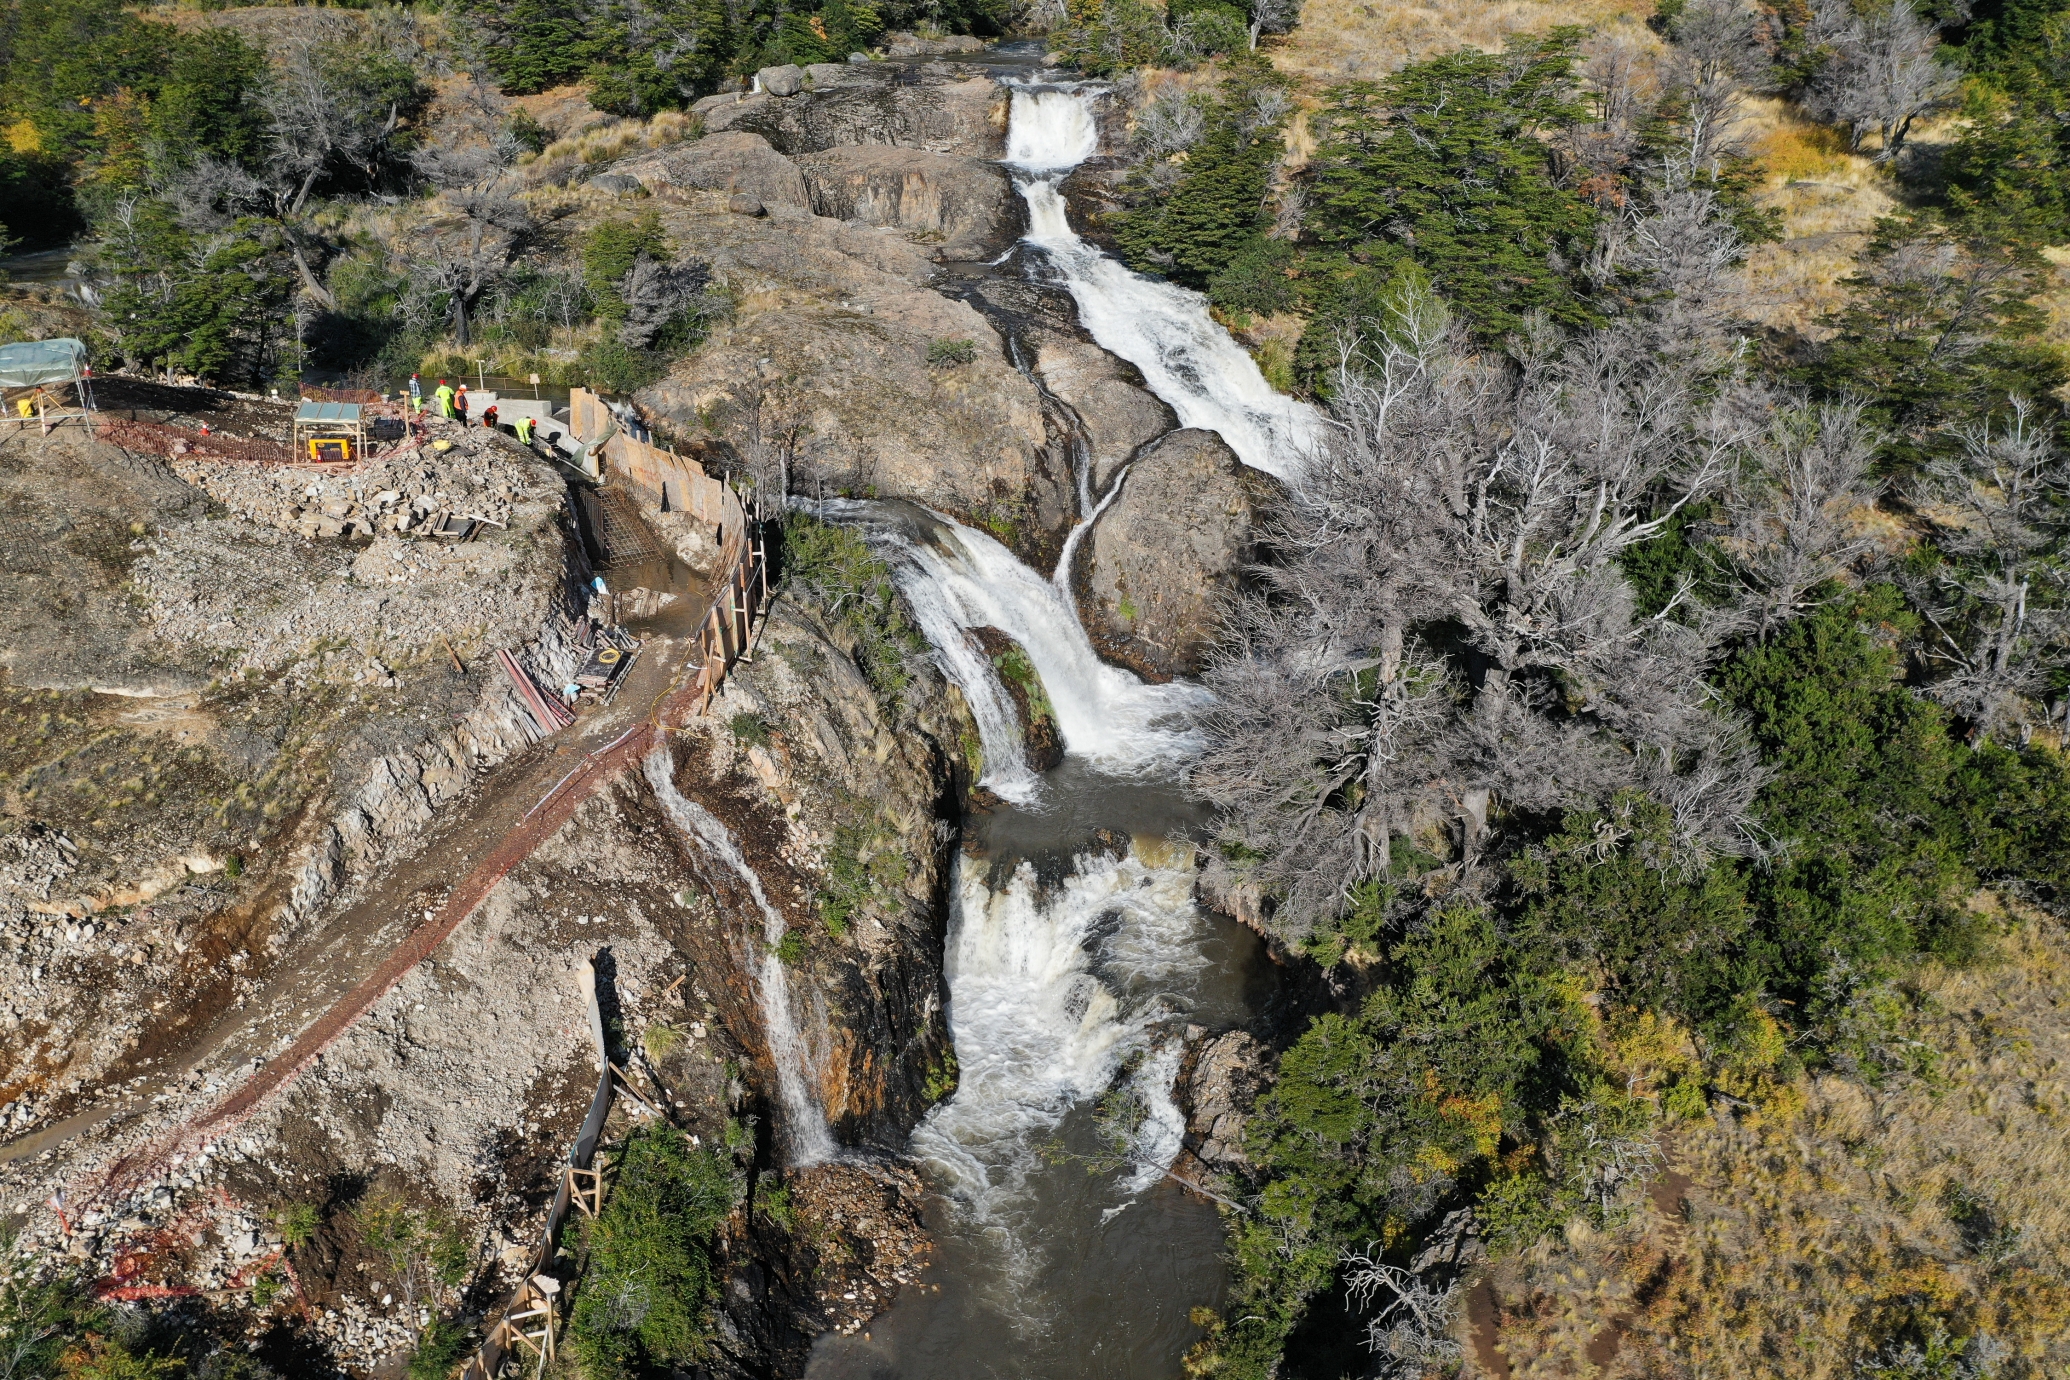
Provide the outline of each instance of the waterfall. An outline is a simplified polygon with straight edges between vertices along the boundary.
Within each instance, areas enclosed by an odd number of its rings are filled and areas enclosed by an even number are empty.
[[[1042,1152],[1073,1108],[1103,1094],[1129,1058],[1141,1060],[1132,1076],[1136,1098],[1148,1111],[1125,1154],[1134,1163],[1120,1189],[1129,1197],[1159,1180],[1178,1153],[1183,1124],[1170,1096],[1180,1050],[1176,1039],[1159,1039],[1159,1028],[1184,1015],[1165,995],[1206,964],[1193,905],[1191,860],[1154,866],[1133,854],[1120,859],[1102,855],[1083,856],[1060,886],[1043,889],[1025,862],[998,889],[988,885],[983,862],[957,860],[944,971],[952,996],[948,1017],[960,1068],[959,1090],[916,1128],[911,1151],[939,1168],[950,1193],[994,1243],[1012,1288],[1025,1288],[1035,1269],[1028,1238],[1038,1228],[1030,1179],[1046,1167]]]
[[[1321,418],[1311,406],[1273,390],[1247,352],[1213,321],[1201,294],[1135,273],[1080,238],[1069,226],[1066,205],[1058,187],[1063,175],[1095,153],[1098,139],[1091,105],[1098,95],[1072,86],[1019,87],[1013,91],[1006,162],[1017,170],[1016,183],[1028,207],[1030,228],[1025,241],[1040,250],[1077,305],[1081,323],[1099,345],[1135,365],[1156,395],[1172,406],[1184,426],[1216,431],[1245,464],[1294,483],[1321,438]]]
[[[1018,718],[990,660],[972,647],[964,630],[990,626],[1003,631],[1023,647],[1050,702],[1065,750],[1112,774],[1130,775],[1175,769],[1197,750],[1196,736],[1176,725],[1181,712],[1203,701],[1205,691],[1188,684],[1149,685],[1127,671],[1104,664],[1091,645],[1066,588],[1035,573],[992,537],[928,510],[851,500],[830,500],[814,506],[827,516],[860,525],[867,539],[892,557],[894,577],[948,675],[962,687],[982,735],[986,772],[982,784],[1009,801],[1033,802],[1039,782],[1027,765]]]
[[[784,1113],[793,1166],[806,1166],[834,1158],[838,1151],[822,1109],[813,1096],[812,1060],[792,1014],[786,971],[776,951],[787,927],[780,913],[769,903],[760,879],[739,852],[726,825],[699,804],[682,795],[673,783],[673,761],[666,747],[657,747],[644,761],[645,776],[669,818],[685,839],[742,882],[763,916],[764,928],[757,986],[769,1049]]]

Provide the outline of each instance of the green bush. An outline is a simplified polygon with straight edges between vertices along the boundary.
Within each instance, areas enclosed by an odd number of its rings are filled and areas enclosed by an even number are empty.
[[[913,678],[912,662],[925,652],[926,642],[909,622],[887,565],[852,530],[799,513],[784,517],[781,566],[785,582],[796,594],[813,602],[852,646],[851,653],[883,705],[891,710]]]
[[[739,1197],[731,1165],[719,1151],[693,1146],[682,1132],[666,1125],[638,1129],[611,1158],[612,1181],[602,1214],[583,1223],[581,1247],[585,1267],[569,1317],[567,1344],[587,1380],[619,1380],[693,1366],[708,1352],[714,1328],[712,1309],[718,1286],[715,1237]]]
[[[925,357],[928,365],[938,367],[964,365],[974,362],[976,355],[975,342],[969,339],[938,338],[931,341],[927,348]]]
[[[442,1320],[435,1320],[421,1332],[406,1369],[407,1380],[446,1380],[471,1350],[471,1330],[459,1323]]]
[[[752,711],[742,711],[732,716],[729,721],[729,730],[736,741],[748,747],[767,747],[772,741],[772,728],[762,716]]]

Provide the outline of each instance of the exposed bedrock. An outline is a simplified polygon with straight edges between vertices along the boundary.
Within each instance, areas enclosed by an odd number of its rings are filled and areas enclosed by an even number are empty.
[[[711,135],[613,165],[615,174],[635,178],[652,193],[669,189],[723,191],[748,197],[766,206],[809,210],[812,198],[795,162],[774,150],[762,136],[746,130]]]
[[[944,260],[967,260],[994,257],[1021,235],[1023,224],[1020,200],[999,164],[978,158],[872,143],[838,147],[799,158],[798,165],[810,190],[812,209],[821,216],[895,228],[909,233]]]
[[[695,105],[708,133],[745,129],[761,134],[780,152],[797,156],[846,145],[895,145],[987,159],[1003,156],[1009,105],[1007,89],[987,76],[971,77],[941,64],[918,68],[882,65],[821,63],[805,67],[800,91],[785,97],[769,92],[709,97]]]
[[[1235,589],[1252,554],[1256,516],[1278,491],[1274,480],[1242,465],[1220,437],[1209,431],[1184,428],[1143,449],[1129,468],[1120,494],[1095,523],[1073,576],[1086,626],[1103,653],[1149,675],[1166,676],[1198,673],[1216,634],[1221,602]]]
[[[787,449],[791,488],[795,493],[862,493],[914,499],[986,528],[1040,567],[1053,561],[1075,510],[1067,437],[1052,425],[1035,384],[1009,363],[992,325],[966,304],[922,290],[889,292],[873,301],[788,307],[750,316],[723,327],[663,380],[637,395],[643,410],[672,431],[709,429],[738,452],[750,452],[755,439]],[[968,360],[929,358],[930,347],[953,347],[968,342]]]
[[[843,646],[844,629],[782,599],[759,634],[754,660],[736,667],[709,716],[696,721],[673,741],[677,788],[723,822],[800,948],[787,969],[792,1008],[806,1052],[808,1081],[838,1142],[896,1151],[923,1112],[954,1085],[942,974],[949,852],[959,787],[956,744],[974,734],[953,691],[930,671],[887,708]],[[730,951],[737,996],[728,1024],[769,1078],[773,1053],[752,1002],[752,965],[739,959],[763,952],[765,917],[714,862],[691,846],[687,857],[720,904],[713,959]]]

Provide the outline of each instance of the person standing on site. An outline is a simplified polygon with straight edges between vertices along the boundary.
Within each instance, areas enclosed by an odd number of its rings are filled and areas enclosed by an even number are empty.
[[[454,402],[455,409],[458,421],[464,426],[468,418],[468,402],[467,387],[464,382],[459,385]]]
[[[418,374],[414,373],[410,376],[408,384],[408,394],[411,413],[421,413],[423,409],[423,397],[421,379]]]
[[[451,419],[454,415],[454,404],[455,392],[442,377],[433,395],[437,411],[442,418]]]

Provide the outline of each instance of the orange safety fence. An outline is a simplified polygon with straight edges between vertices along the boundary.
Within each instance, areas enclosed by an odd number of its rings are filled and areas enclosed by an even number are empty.
[[[114,417],[103,417],[98,428],[98,438],[127,450],[166,456],[187,455],[226,459],[277,467],[293,466],[296,456],[286,444],[263,439],[247,439],[191,430],[158,423]]]

